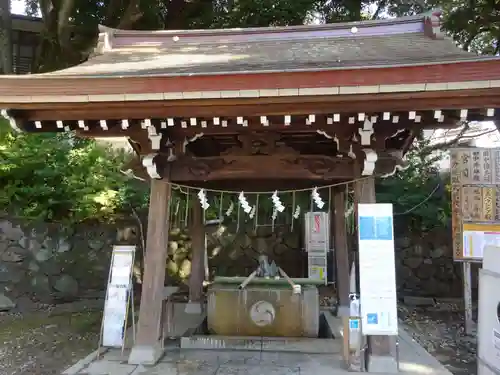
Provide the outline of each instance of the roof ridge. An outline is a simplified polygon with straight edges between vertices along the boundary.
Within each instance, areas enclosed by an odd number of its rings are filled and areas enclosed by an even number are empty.
[[[444,35],[441,31],[441,11],[437,10],[423,14],[411,16],[379,20],[373,20],[315,25],[308,25],[284,27],[267,27],[232,29],[169,30],[149,31],[119,30],[100,26],[101,31],[94,54],[101,54],[117,48],[135,47],[142,44],[153,46],[164,46],[194,42],[204,44],[214,41],[221,43],[244,43],[250,40],[259,41],[271,40],[320,39],[327,37],[383,35],[389,36],[397,34],[419,32],[433,39],[441,39]]]
[[[258,27],[236,28],[206,29],[163,30],[132,30],[111,28],[104,25],[99,25],[99,31],[111,33],[115,36],[154,35],[167,36],[171,35],[173,36],[181,34],[194,36],[197,35],[201,36],[208,35],[234,35],[259,33],[274,33],[310,31],[323,30],[334,30],[343,29],[351,27],[369,27],[390,25],[405,24],[416,22],[421,22],[429,15],[426,13],[410,16],[371,20],[354,21],[319,24],[314,24],[290,26],[274,26]]]

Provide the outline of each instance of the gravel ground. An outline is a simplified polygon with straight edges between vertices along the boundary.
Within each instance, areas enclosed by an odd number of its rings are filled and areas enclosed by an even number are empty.
[[[455,375],[477,375],[476,353],[477,343],[475,332],[471,337],[464,334],[464,315],[462,306],[455,303],[436,303],[436,306],[422,307],[399,306],[400,317],[410,329],[414,339],[430,353],[433,355]]]
[[[26,314],[0,314],[0,375],[48,375],[59,374],[78,360],[97,348],[98,336],[100,324],[100,314],[95,312],[69,313],[58,315],[52,315],[46,311],[39,311]]]

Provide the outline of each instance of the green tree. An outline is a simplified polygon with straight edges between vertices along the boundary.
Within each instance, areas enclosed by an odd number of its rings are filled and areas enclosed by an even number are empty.
[[[29,218],[56,221],[110,220],[132,208],[139,209],[144,208],[148,197],[144,183],[138,186],[127,184],[127,178],[119,170],[129,157],[126,153],[98,144],[93,140],[77,138],[70,133],[42,134],[15,133],[7,131],[5,121],[1,120],[0,145],[0,207],[1,211]]]
[[[500,31],[500,3],[495,0],[292,0],[173,0],[165,2],[149,0],[104,0],[99,2],[84,0],[26,0],[26,8],[29,15],[41,12],[44,24],[43,36],[35,66],[36,71],[50,71],[77,64],[88,58],[97,36],[97,26],[101,24],[111,27],[127,29],[178,29],[296,25],[314,22],[335,22],[408,15],[424,12],[437,7],[444,10],[445,20],[444,24],[449,34],[464,48],[477,52],[498,54]]]
[[[11,19],[10,8],[11,4],[10,0],[0,0],[0,74],[2,73],[6,74],[12,72],[12,60],[11,37],[10,39],[11,31]]]
[[[447,226],[451,215],[451,208],[449,183],[449,175],[440,171],[439,164],[443,157],[443,153],[438,147],[430,145],[430,140],[416,140],[406,156],[408,168],[389,177],[378,179],[376,189],[378,202],[392,202],[397,224],[402,229],[419,233],[437,226]]]

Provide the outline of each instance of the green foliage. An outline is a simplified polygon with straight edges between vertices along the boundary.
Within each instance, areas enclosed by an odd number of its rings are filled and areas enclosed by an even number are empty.
[[[450,193],[448,176],[440,174],[438,162],[442,160],[443,154],[439,152],[431,152],[428,141],[417,140],[406,157],[409,165],[406,170],[400,171],[393,176],[383,179],[378,179],[376,189],[378,202],[384,202],[393,203],[396,223],[407,230],[419,232],[427,230],[437,226],[444,226],[448,224],[451,213]]]
[[[118,170],[126,161],[128,156],[124,152],[113,150],[88,139],[75,138],[72,133],[42,134],[14,133],[5,131],[5,122],[0,127],[3,131],[0,141],[0,187],[2,191],[0,198],[0,210],[19,216],[54,221],[110,220],[133,206],[137,209],[144,208],[148,195],[143,193],[146,187],[138,188],[127,183],[127,178]]]
[[[98,24],[125,29],[184,29],[299,25],[306,23],[340,22],[408,15],[425,12],[439,7],[444,10],[444,25],[447,31],[463,49],[486,54],[498,54],[500,46],[500,9],[496,0],[334,0],[174,0],[161,2],[150,0],[103,0],[98,2],[85,0],[63,0],[55,2],[44,0],[25,0],[27,14],[33,15],[40,12],[44,20],[42,39],[34,67],[36,71],[49,71],[73,65],[83,61],[88,57],[96,41]]]

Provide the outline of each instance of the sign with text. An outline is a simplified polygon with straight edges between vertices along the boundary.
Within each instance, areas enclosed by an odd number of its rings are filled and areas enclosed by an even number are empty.
[[[128,311],[131,287],[132,285],[132,273],[135,251],[135,246],[114,246],[112,255],[105,303],[104,308],[102,330],[102,346],[107,347],[122,347],[124,344],[124,334]]]
[[[467,233],[467,240],[465,240],[464,225],[469,224],[500,224],[500,149],[472,148],[457,148],[451,150],[451,162],[450,166],[451,178],[453,250],[455,260],[482,260],[482,251],[477,248],[480,235]],[[476,245],[472,247],[469,241],[473,241]]]
[[[329,212],[307,212],[305,215],[305,245],[306,251],[310,253],[313,252],[325,253],[329,251],[330,247],[330,243]]]
[[[360,288],[360,303],[361,307],[362,331],[363,335],[398,335],[398,326],[395,266],[393,220],[393,209],[392,204],[358,204],[358,211],[359,268]]]
[[[482,223],[480,224],[464,223],[463,228],[463,255],[464,259],[474,259],[483,260],[484,248],[487,246],[491,246],[500,247],[500,224],[494,224]]]

